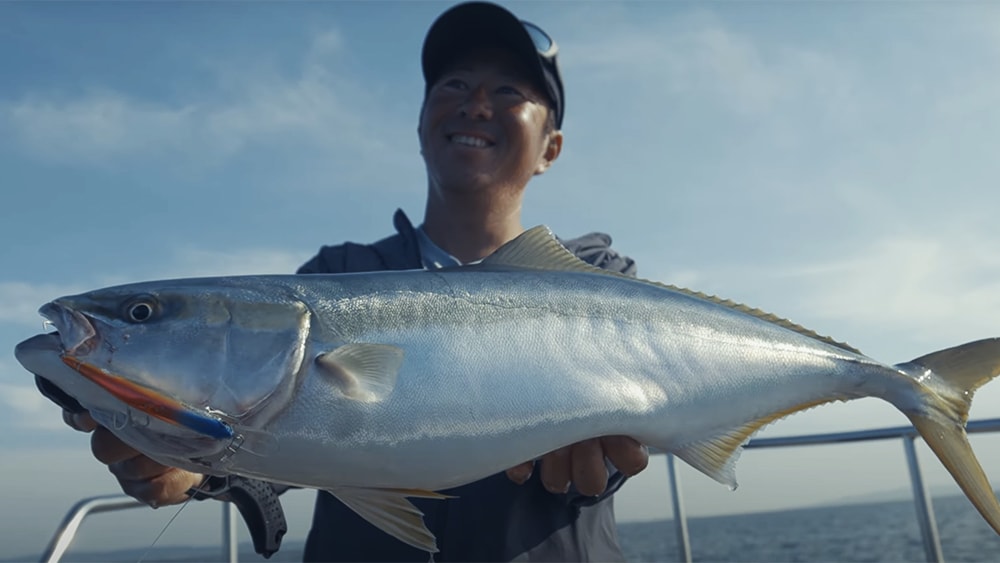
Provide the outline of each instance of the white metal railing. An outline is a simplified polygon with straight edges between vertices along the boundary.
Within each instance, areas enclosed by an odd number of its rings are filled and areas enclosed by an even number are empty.
[[[916,510],[927,561],[933,563],[941,563],[943,559],[937,527],[930,496],[924,483],[913,441],[920,436],[912,426],[902,426],[869,430],[755,439],[744,446],[749,449],[800,446],[891,439],[902,439],[909,469]],[[691,563],[691,551],[679,480],[674,467],[674,456],[667,453],[667,462],[674,512],[674,519],[678,541],[679,558],[686,563]],[[967,422],[967,433],[1000,432],[1000,417]]]
[[[757,439],[747,443],[746,448],[770,448],[894,439],[902,439],[909,469],[916,510],[927,562],[938,563],[943,561],[939,536],[930,497],[924,484],[913,441],[919,436],[912,426],[904,426],[858,431]],[[57,563],[68,549],[84,519],[93,514],[147,506],[124,494],[83,498],[71,508],[55,533],[41,558],[43,563]],[[676,472],[674,456],[668,453],[666,457],[680,560],[690,563],[692,559],[679,477]],[[222,520],[222,559],[234,563],[238,561],[236,526],[236,509],[230,502],[224,502]],[[1000,418],[970,421],[967,425],[967,433],[1000,432]]]
[[[149,506],[131,497],[124,495],[106,495],[81,499],[70,509],[47,546],[40,559],[42,563],[58,563],[70,546],[83,522],[89,515]],[[237,547],[236,508],[229,502],[222,502],[222,560],[234,563],[238,561]]]

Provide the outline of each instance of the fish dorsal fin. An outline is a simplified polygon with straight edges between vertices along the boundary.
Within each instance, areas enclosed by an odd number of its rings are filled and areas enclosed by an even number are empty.
[[[737,311],[742,312],[814,339],[856,354],[862,354],[859,350],[848,344],[817,333],[780,316],[727,299],[684,288],[671,285],[657,284],[672,290],[718,304]]]
[[[718,482],[728,486],[732,490],[736,489],[735,467],[744,446],[755,433],[768,424],[793,413],[836,400],[840,397],[797,405],[790,409],[770,414],[709,438],[690,443],[670,451],[690,465]]]
[[[489,256],[483,259],[481,264],[491,266],[503,266],[535,269],[569,271],[586,271],[604,273],[609,273],[585,262],[580,259],[562,245],[549,229],[542,224],[526,231],[502,246]]]
[[[384,489],[340,486],[326,490],[367,521],[392,536],[409,545],[430,553],[438,552],[435,536],[426,526],[423,520],[423,513],[410,502],[406,497],[415,497],[437,499],[447,499],[453,497],[430,491],[407,489]]]
[[[354,343],[341,346],[327,353],[321,354],[316,358],[316,364],[340,389],[346,397],[363,402],[374,402],[381,401],[391,393],[395,385],[398,372],[403,360],[403,350],[396,346],[381,344]]]
[[[562,245],[550,230],[545,225],[539,225],[528,230],[504,245],[481,262],[485,265],[551,270],[586,272],[619,277],[640,281],[714,303],[752,316],[853,353],[862,353],[856,348],[815,332],[782,317],[732,301],[685,288],[644,279],[631,277],[620,273],[606,270],[590,265],[577,257]]]

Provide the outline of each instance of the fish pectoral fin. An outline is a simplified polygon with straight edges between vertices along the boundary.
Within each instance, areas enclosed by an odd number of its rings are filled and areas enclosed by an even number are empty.
[[[839,397],[800,404],[790,409],[779,411],[751,421],[745,424],[712,437],[687,444],[679,448],[664,448],[713,479],[735,490],[738,486],[735,475],[735,467],[744,446],[752,436],[764,426],[791,414],[839,399]]]
[[[454,498],[436,492],[413,489],[391,489],[352,487],[334,487],[326,490],[360,516],[380,529],[409,545],[430,553],[438,552],[435,536],[427,528],[423,520],[423,513],[410,502],[407,497],[442,499]]]
[[[320,354],[316,359],[316,364],[340,389],[346,397],[365,402],[381,401],[391,393],[395,385],[398,372],[402,363],[404,353],[402,349],[396,346],[381,344],[354,343],[341,346],[328,353]]]

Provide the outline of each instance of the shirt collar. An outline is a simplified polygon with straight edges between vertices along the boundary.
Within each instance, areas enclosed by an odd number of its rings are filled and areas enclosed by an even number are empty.
[[[422,224],[415,229],[421,256],[421,262],[424,269],[437,269],[451,267],[461,266],[462,264],[459,260],[441,248],[428,237]]]

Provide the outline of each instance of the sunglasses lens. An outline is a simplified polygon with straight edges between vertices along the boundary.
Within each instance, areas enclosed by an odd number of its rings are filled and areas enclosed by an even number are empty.
[[[531,23],[522,21],[524,27],[532,41],[535,47],[540,54],[548,54],[554,44],[551,38],[543,30]]]

